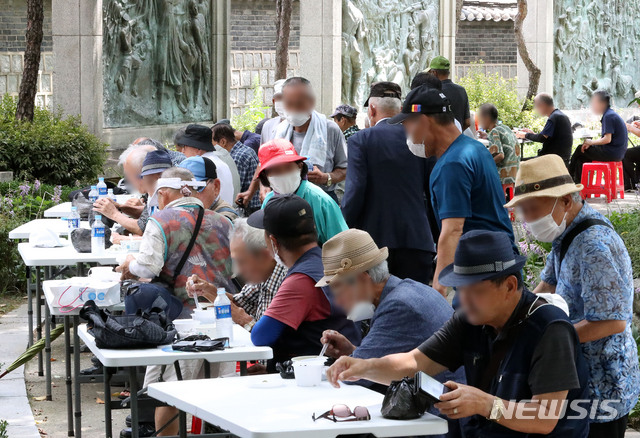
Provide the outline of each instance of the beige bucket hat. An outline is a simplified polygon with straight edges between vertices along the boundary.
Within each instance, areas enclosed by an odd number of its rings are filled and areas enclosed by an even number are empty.
[[[510,208],[514,207],[520,202],[525,199],[535,197],[561,197],[568,194],[581,191],[583,188],[583,184],[575,184],[566,167],[561,157],[554,154],[546,155],[530,160],[522,162],[517,173],[513,199],[504,206]]]
[[[339,279],[359,273],[363,272],[379,264],[388,258],[388,249],[385,247],[380,250],[371,237],[367,232],[356,229],[349,229],[336,235],[324,244],[322,250],[322,258],[325,276],[316,284],[316,287],[324,287]]]

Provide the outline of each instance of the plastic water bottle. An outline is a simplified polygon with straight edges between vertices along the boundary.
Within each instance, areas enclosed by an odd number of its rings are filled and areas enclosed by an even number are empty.
[[[93,203],[97,201],[99,195],[98,194],[97,186],[96,185],[92,185],[89,194],[89,201]]]
[[[92,226],[91,241],[91,247],[92,253],[97,254],[102,254],[105,249],[105,227],[102,221],[102,215],[96,215],[94,222]]]
[[[71,235],[73,230],[78,229],[80,225],[80,217],[76,206],[72,206],[71,209],[71,213],[67,220],[68,224],[68,237],[70,241],[71,239]]]
[[[108,189],[108,198],[112,200],[113,202],[117,202],[117,199],[113,192],[113,189]]]
[[[104,181],[104,177],[99,177],[99,181],[97,185],[98,195],[99,198],[107,197],[108,195],[108,191],[106,183]]]
[[[220,338],[228,337],[230,343],[233,338],[233,323],[231,313],[231,303],[226,294],[226,290],[220,287],[217,291],[217,296],[214,302],[214,307],[216,315],[216,336]]]

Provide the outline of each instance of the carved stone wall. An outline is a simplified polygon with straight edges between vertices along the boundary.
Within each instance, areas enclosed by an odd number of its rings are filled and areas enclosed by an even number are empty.
[[[427,66],[429,61],[439,52],[439,0],[343,0],[342,25],[342,101],[354,105],[361,105],[364,101],[366,89],[371,83],[379,81],[393,81],[407,89],[413,76]]]
[[[640,69],[638,61],[638,52],[640,45],[640,29],[637,12],[640,8],[640,0],[610,0],[606,1],[588,0],[555,0],[554,9],[554,89],[555,97],[560,107],[573,109],[587,106],[590,97],[596,89],[606,89],[611,92],[618,106],[625,106],[632,98],[640,82]]]

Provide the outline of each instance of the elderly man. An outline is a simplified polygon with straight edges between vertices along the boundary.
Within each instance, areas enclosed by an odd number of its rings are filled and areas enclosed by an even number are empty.
[[[592,419],[590,437],[624,437],[629,412],[636,404],[640,388],[640,375],[636,345],[632,332],[632,307],[634,294],[633,277],[630,258],[622,240],[613,229],[609,221],[580,198],[581,185],[574,184],[561,158],[550,154],[523,163],[517,177],[514,199],[507,206],[518,208],[532,233],[539,241],[552,242],[552,249],[541,277],[541,282],[534,292],[550,292],[558,294],[567,301],[571,320],[578,334],[590,373],[588,398],[598,402],[596,417]]]
[[[274,90],[272,100],[274,117],[265,121],[260,129],[261,141],[261,145],[275,138],[275,133],[276,127],[286,118],[285,114],[284,105],[282,101],[283,94],[282,93],[282,88],[287,79],[282,79],[275,81],[273,88]]]
[[[385,384],[422,371],[431,376],[464,366],[468,385],[450,381],[434,407],[451,419],[469,418],[469,436],[490,438],[539,436],[587,438],[589,422],[571,402],[586,399],[588,374],[575,329],[564,312],[524,288],[520,272],[527,258],[513,254],[510,237],[501,232],[471,231],[461,238],[453,263],[443,270],[439,279],[441,284],[458,288],[461,307],[442,328],[414,350],[377,359],[360,359],[343,356],[327,371],[327,379],[337,388],[340,381],[355,381],[363,379]]]
[[[221,198],[220,193],[221,183],[218,177],[216,165],[211,159],[200,156],[186,158],[179,166],[180,167],[189,170],[197,181],[205,182],[206,186],[200,189],[194,193],[194,197],[198,198],[208,209],[220,214],[231,221],[233,221],[238,218],[237,212]]]
[[[276,260],[288,268],[287,274],[276,295],[262,317],[254,326],[250,336],[254,344],[273,347],[273,360],[268,363],[268,371],[274,371],[274,363],[289,360],[294,357],[321,353],[322,345],[319,340],[324,330],[333,330],[342,333],[354,344],[359,344],[360,336],[353,322],[347,320],[341,309],[335,306],[329,289],[316,287],[316,283],[323,277],[321,251],[317,244],[317,236],[311,204],[296,195],[276,196],[268,202],[265,208],[251,215],[247,224],[256,228],[264,229],[268,243]]]
[[[158,150],[164,150],[168,152],[171,158],[173,166],[176,166],[182,162],[186,158],[184,154],[180,152],[166,148],[163,144],[156,140],[148,137],[140,137],[133,142],[132,145],[149,145],[153,146]]]
[[[486,131],[489,144],[488,148],[496,164],[499,176],[503,187],[509,186],[513,187],[519,166],[521,153],[520,147],[514,134],[509,127],[498,122],[499,117],[498,110],[495,105],[487,103],[480,106],[478,113],[478,125]]]
[[[450,61],[446,58],[442,56],[436,56],[431,60],[428,71],[442,81],[442,90],[450,102],[452,111],[456,120],[458,121],[462,128],[462,132],[469,128],[471,124],[469,101],[468,96],[465,89],[461,86],[452,82],[450,78]]]
[[[339,105],[331,116],[342,131],[346,141],[360,130],[356,122],[358,111],[357,109],[347,104]]]
[[[417,157],[408,150],[406,133],[402,126],[388,124],[389,119],[397,115],[401,108],[401,90],[399,85],[391,82],[379,82],[371,86],[370,96],[367,100],[368,118],[373,126],[351,137],[348,143],[348,154],[349,168],[342,208],[345,219],[349,227],[367,231],[378,245],[389,247],[389,269],[392,274],[403,279],[408,278],[428,285],[433,276],[433,263],[435,248],[428,218],[428,209],[425,200],[428,196],[428,164],[426,159]]]
[[[263,209],[275,194],[285,195],[290,194],[297,194],[312,206],[315,224],[320,244],[322,244],[338,233],[348,228],[338,205],[331,197],[316,185],[310,183],[306,180],[307,168],[304,157],[298,155],[291,143],[283,139],[275,139],[261,146],[259,157],[261,165],[258,177],[263,186],[272,188],[272,192],[268,193],[263,203]]]
[[[403,123],[407,134],[407,143],[411,152],[420,157],[424,158],[436,156],[437,160],[430,177],[431,201],[436,218],[441,230],[437,247],[437,263],[434,276],[433,287],[444,294],[447,289],[438,283],[438,276],[444,267],[453,262],[454,253],[461,235],[471,230],[501,231],[508,234],[514,243],[513,231],[507,211],[503,205],[505,197],[492,156],[481,143],[461,134],[453,122],[454,118],[450,110],[449,101],[442,91],[424,85],[412,90],[407,96],[401,113],[389,120],[389,124]],[[518,250],[513,242],[514,251]]]
[[[216,167],[221,183],[221,196],[223,200],[229,204],[233,205],[235,201],[235,197],[240,189],[240,177],[235,163],[227,151],[223,150],[224,156],[219,153],[216,150],[212,142],[212,133],[211,129],[202,125],[192,124],[184,128],[177,131],[174,137],[174,142],[177,150],[181,151],[188,157],[199,156],[203,156],[213,161]]]
[[[563,113],[555,107],[553,97],[547,93],[540,93],[534,99],[534,111],[543,117],[547,117],[546,123],[542,131],[537,134],[529,129],[524,129],[516,133],[516,137],[542,143],[542,147],[538,152],[538,156],[553,154],[560,156],[568,166],[571,155],[571,151],[573,144],[573,136],[570,119]]]

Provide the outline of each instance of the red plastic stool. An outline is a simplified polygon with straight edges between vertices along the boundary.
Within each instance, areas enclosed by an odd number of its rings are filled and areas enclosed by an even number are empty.
[[[584,187],[581,193],[582,198],[585,199],[592,196],[599,197],[604,194],[607,198],[607,202],[611,202],[612,198],[611,183],[611,172],[608,163],[599,162],[601,163],[591,162],[593,163],[583,163],[582,178],[581,182]]]
[[[200,419],[194,416],[192,418],[191,431],[191,435],[199,435],[204,433],[204,422]]]
[[[612,199],[616,199],[619,196],[620,199],[624,199],[624,173],[623,166],[622,162],[594,162],[600,164],[604,164],[608,166],[610,171],[611,178],[609,180],[609,187],[611,194]]]
[[[514,184],[504,184],[502,185],[505,196],[505,201],[508,203],[515,195],[515,193]],[[515,223],[515,216],[514,209],[510,207],[509,212],[510,220]]]

